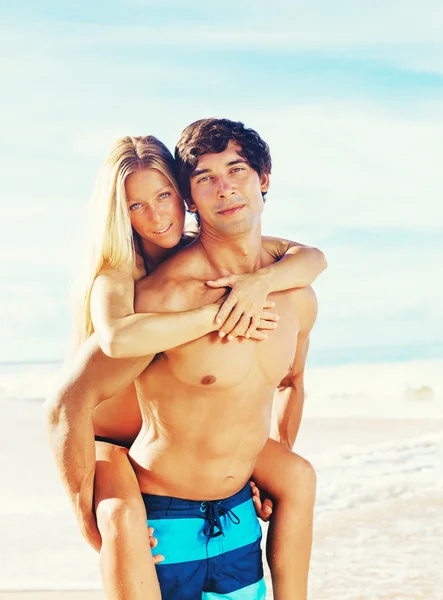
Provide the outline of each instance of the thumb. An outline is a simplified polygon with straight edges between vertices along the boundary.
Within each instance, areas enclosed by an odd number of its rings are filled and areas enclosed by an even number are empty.
[[[231,287],[234,285],[235,281],[235,275],[229,275],[231,276],[222,277],[215,280],[210,280],[206,282],[206,286],[213,288],[227,287]]]
[[[268,498],[263,501],[263,512],[268,515],[270,515],[273,511],[273,504],[272,500]]]

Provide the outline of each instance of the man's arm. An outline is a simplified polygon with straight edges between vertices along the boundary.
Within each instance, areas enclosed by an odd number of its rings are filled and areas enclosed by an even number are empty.
[[[153,356],[134,359],[113,359],[106,356],[101,350],[94,334],[82,346],[71,362],[66,366],[59,382],[45,403],[51,448],[63,483],[71,500],[82,534],[95,549],[99,550],[101,541],[93,513],[93,500],[95,465],[95,449],[93,425],[93,411],[99,403],[125,389],[146,367],[151,361]]]
[[[317,303],[315,294],[311,287],[306,287],[295,292],[295,309],[299,318],[300,328],[298,332],[295,358],[291,369],[278,386],[274,399],[274,420],[271,438],[283,444],[288,449],[292,450],[300,425],[304,401],[304,372],[309,345],[309,336],[317,315]]]

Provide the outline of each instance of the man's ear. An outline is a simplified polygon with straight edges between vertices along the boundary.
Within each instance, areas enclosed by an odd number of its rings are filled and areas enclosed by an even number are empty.
[[[260,188],[262,192],[267,192],[269,188],[270,184],[270,177],[269,173],[264,173],[264,174],[260,176]]]

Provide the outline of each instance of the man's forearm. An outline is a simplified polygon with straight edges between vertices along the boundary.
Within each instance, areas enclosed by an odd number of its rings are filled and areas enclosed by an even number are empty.
[[[277,390],[274,399],[274,421],[270,437],[283,445],[292,451],[298,432],[302,416],[304,401],[304,384],[302,379],[301,379],[282,390]]]
[[[95,467],[95,446],[92,419],[93,409],[88,405],[81,407],[76,402],[55,394],[45,402],[46,408],[50,443],[59,474],[71,501],[82,533],[93,547],[98,550],[100,546],[100,537],[95,521],[93,509],[93,502]]]

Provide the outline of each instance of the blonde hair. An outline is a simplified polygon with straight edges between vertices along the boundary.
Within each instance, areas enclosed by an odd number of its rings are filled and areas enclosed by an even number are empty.
[[[115,142],[99,173],[91,199],[90,230],[90,245],[84,268],[75,290],[73,351],[92,334],[94,330],[91,315],[90,305],[91,293],[95,280],[104,267],[129,269],[131,273],[135,265],[136,251],[140,251],[132,229],[127,204],[125,185],[127,177],[138,170],[149,168],[157,169],[169,180],[180,197],[181,193],[175,180],[173,156],[164,144],[153,136],[141,136],[137,137],[125,136]]]

